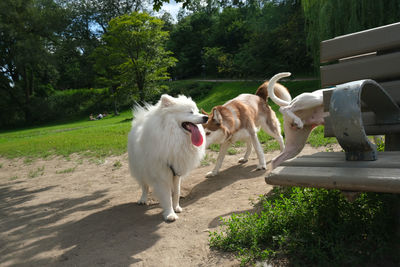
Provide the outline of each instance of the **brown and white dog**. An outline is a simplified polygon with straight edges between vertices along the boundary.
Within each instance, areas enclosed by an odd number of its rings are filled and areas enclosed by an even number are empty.
[[[209,116],[207,123],[203,125],[206,135],[206,144],[208,146],[214,143],[221,144],[219,154],[214,169],[205,176],[210,177],[217,175],[222,164],[223,160],[230,145],[238,141],[245,141],[247,145],[247,149],[243,158],[239,159],[239,163],[246,163],[254,145],[259,161],[257,169],[266,169],[265,159],[263,150],[257,136],[257,133],[260,127],[268,134],[277,140],[280,146],[282,152],[284,147],[280,124],[275,113],[267,103],[268,97],[267,89],[268,87],[268,80],[260,86],[255,94],[242,94],[222,105],[214,107],[209,114],[205,113]],[[285,86],[278,83],[274,83],[275,92],[280,98],[290,102],[291,97]]]
[[[274,169],[284,161],[294,157],[300,153],[304,147],[307,139],[312,130],[316,126],[324,124],[324,118],[328,115],[323,108],[323,92],[327,89],[322,89],[309,93],[304,93],[297,96],[292,101],[288,101],[274,94],[274,85],[279,79],[292,75],[288,72],[287,72],[277,74],[271,78],[268,87],[268,95],[274,103],[280,106],[280,111],[283,115],[284,121],[285,143],[286,143],[285,149],[276,157],[271,162],[272,169]]]

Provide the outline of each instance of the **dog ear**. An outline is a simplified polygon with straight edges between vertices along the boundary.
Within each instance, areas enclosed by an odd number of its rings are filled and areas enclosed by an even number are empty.
[[[216,108],[215,107],[212,111],[213,116],[213,120],[218,124],[222,124],[222,116],[218,109]]]
[[[166,94],[163,94],[161,97],[161,107],[168,107],[174,104],[174,98]]]
[[[210,116],[209,115],[206,111],[203,110],[205,109],[201,109],[201,113],[204,115]]]

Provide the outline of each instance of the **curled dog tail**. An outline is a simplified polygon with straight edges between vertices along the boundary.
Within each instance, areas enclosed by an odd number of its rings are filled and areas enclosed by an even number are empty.
[[[292,99],[290,94],[287,88],[281,84],[276,82],[272,85],[274,89],[275,90],[273,90],[275,98],[278,98],[285,101],[290,102],[291,102]],[[256,92],[256,95],[262,98],[267,101],[270,94],[268,91],[268,87],[272,80],[268,81],[268,80],[261,85],[259,87]]]
[[[286,89],[286,94],[283,93],[279,91],[277,93],[281,93],[277,96],[275,95],[275,91],[277,87],[276,83],[279,79],[290,76],[292,74],[289,72],[283,72],[277,74],[270,79],[267,87],[268,95],[274,103],[280,106],[285,106],[289,105],[291,101],[291,97],[287,90]],[[288,95],[290,96],[288,98],[287,94]]]

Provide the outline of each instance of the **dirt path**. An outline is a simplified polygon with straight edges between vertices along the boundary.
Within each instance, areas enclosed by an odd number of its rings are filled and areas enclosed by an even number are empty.
[[[264,183],[265,171],[254,171],[257,163],[255,153],[250,157],[250,161],[242,166],[236,163],[241,155],[226,156],[220,175],[208,179],[203,176],[214,166],[198,167],[182,184],[182,195],[181,204],[183,211],[175,223],[164,223],[161,214],[161,209],[154,198],[149,206],[138,206],[136,203],[141,193],[137,183],[128,175],[127,154],[97,162],[72,155],[71,159],[59,158],[29,162],[23,159],[11,160],[0,158],[0,266],[236,266],[240,263],[230,254],[210,251],[208,244],[208,231],[216,229],[219,224],[219,218],[228,216],[232,213],[252,210],[251,199],[256,200],[258,195],[267,193],[272,188]],[[318,150],[307,147],[302,154],[308,154]],[[277,152],[265,155],[269,161]]]

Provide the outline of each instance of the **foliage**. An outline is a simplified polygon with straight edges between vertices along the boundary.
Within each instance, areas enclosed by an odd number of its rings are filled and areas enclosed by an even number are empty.
[[[0,49],[0,95],[3,100],[5,105],[0,107],[0,112],[9,114],[13,117],[18,115],[29,121],[34,110],[30,107],[33,96],[39,97],[47,94],[46,90],[55,86],[58,75],[53,59],[52,49],[56,44],[57,36],[62,30],[67,22],[65,15],[60,7],[56,5],[53,1],[39,0],[29,0],[25,1],[19,0],[5,0],[0,2],[0,30],[1,34]],[[12,106],[9,112],[2,108]]]
[[[302,72],[306,73],[310,71],[311,59],[306,49],[306,34],[304,30],[304,21],[303,12],[299,1],[286,0],[284,1],[253,1],[234,3],[209,1],[207,6],[196,5],[196,0],[191,6],[193,13],[180,18],[171,33],[171,39],[168,45],[169,49],[174,52],[175,57],[179,60],[172,73],[173,77],[182,78],[204,75],[215,77],[260,77],[289,69],[293,72]]]
[[[399,21],[400,15],[400,0],[377,1],[371,0],[302,0],[301,3],[304,11],[305,21],[305,25],[307,33],[307,44],[313,56],[315,69],[319,67],[319,50],[320,42],[337,36],[355,32],[392,23]]]
[[[168,37],[168,32],[162,30],[163,25],[163,21],[150,16],[146,13],[139,13],[135,12],[128,15],[124,15],[113,19],[109,22],[109,26],[103,37],[105,45],[102,49],[108,51],[105,55],[111,65],[110,68],[114,70],[117,75],[114,79],[118,79],[122,87],[127,88],[135,94],[137,89],[139,96],[139,100],[144,101],[146,97],[152,95],[155,88],[154,83],[161,80],[165,80],[169,78],[167,70],[175,64],[176,59],[170,56],[171,53],[164,49],[164,44]],[[102,62],[106,62],[103,58]]]
[[[233,214],[230,218],[222,219],[222,230],[210,233],[210,246],[221,250],[236,252],[242,260],[242,264],[259,260],[286,262],[292,265],[306,266],[310,265],[323,266],[359,265],[384,262],[395,265],[400,263],[400,259],[396,252],[399,248],[399,244],[394,235],[395,229],[395,208],[399,200],[396,195],[371,193],[363,193],[352,203],[346,201],[339,191],[335,190],[300,188],[275,188],[271,196],[261,196],[257,205],[259,212],[251,213]]]
[[[56,91],[45,98],[37,97],[32,97],[30,107],[35,111],[31,115],[31,119],[34,124],[40,124],[59,121],[67,121],[73,119],[85,117],[88,118],[89,114],[108,113],[112,111],[115,105],[109,96],[110,94],[109,89],[70,89],[72,90]],[[22,117],[15,117],[9,118],[6,113],[2,119],[3,127],[7,127],[8,123],[15,126],[16,125],[23,126],[33,125],[33,123],[26,123]],[[126,99],[121,98],[119,101],[119,106],[124,109],[131,107],[132,103]]]

